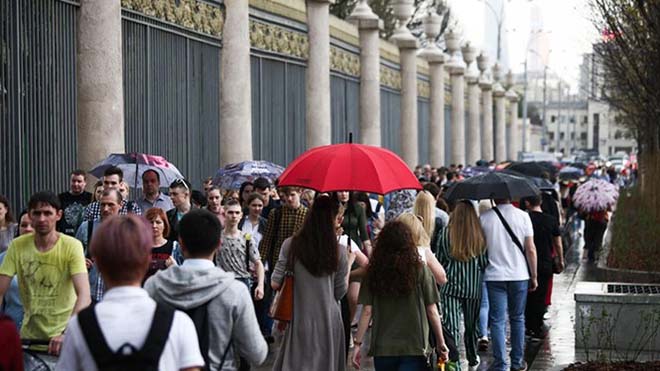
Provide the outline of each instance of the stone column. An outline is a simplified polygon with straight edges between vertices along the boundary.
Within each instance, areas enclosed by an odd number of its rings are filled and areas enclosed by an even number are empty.
[[[330,47],[329,24],[329,6],[335,0],[306,0],[309,47],[309,57],[306,72],[306,143],[307,149],[331,143],[330,83]]]
[[[124,107],[122,63],[122,45],[121,4],[120,0],[82,0],[78,17],[77,78],[78,97],[77,120],[77,150],[78,168],[89,169],[96,163],[113,153],[125,153]]]
[[[504,100],[506,91],[500,82],[501,73],[501,69],[498,63],[496,63],[493,68],[493,76],[495,80],[493,87],[493,97],[495,104],[495,128],[494,132],[495,142],[495,162],[500,163],[507,160],[506,147],[506,138],[505,115],[505,104]]]
[[[506,93],[506,98],[509,102],[509,118],[507,128],[507,140],[508,144],[507,149],[507,158],[511,161],[517,161],[518,145],[518,137],[520,134],[518,122],[518,104],[519,98],[513,89],[513,76],[511,70],[507,74],[507,81],[508,89]]]
[[[250,43],[249,34],[249,10],[248,3],[243,0],[225,0],[226,16],[223,34],[223,46],[221,56],[221,117],[219,135],[220,133],[220,166],[248,160],[252,160],[252,136],[251,103]]]
[[[438,48],[435,42],[430,42],[435,39],[439,33],[442,19],[437,13],[430,13],[424,19],[424,30],[429,41],[425,49],[421,52],[420,56],[426,59],[429,63],[430,75],[430,91],[429,118],[429,159],[432,166],[439,167],[445,165],[445,115],[444,68],[445,56],[443,52]]]
[[[359,139],[361,143],[380,147],[381,141],[380,110],[380,63],[379,32],[382,22],[372,11],[366,0],[362,0],[356,6],[353,13],[347,18],[358,26],[359,31],[360,45],[360,130]]]
[[[399,47],[401,76],[401,109],[400,142],[401,156],[408,166],[412,168],[418,164],[418,129],[417,94],[417,55],[418,41],[406,26],[413,11],[413,0],[393,0],[392,6],[394,15],[398,20],[399,26],[390,39]]]
[[[474,63],[477,52],[476,48],[472,47],[469,42],[462,48],[463,58],[466,64],[465,76],[465,80],[467,84],[468,94],[468,109],[467,132],[466,159],[466,165],[474,166],[481,156],[480,139],[480,125],[479,102],[480,89],[478,83],[479,75],[475,68]]]
[[[465,164],[465,133],[464,92],[464,76],[465,66],[462,58],[458,56],[459,44],[459,36],[451,29],[445,37],[447,47],[452,56],[447,66],[451,77],[452,105],[451,120],[451,155],[450,162],[454,164]]]
[[[493,110],[492,87],[492,82],[488,73],[488,59],[486,55],[482,53],[477,58],[478,67],[480,71],[479,86],[481,88],[482,106],[481,137],[481,158],[487,161],[494,160],[493,143]]]

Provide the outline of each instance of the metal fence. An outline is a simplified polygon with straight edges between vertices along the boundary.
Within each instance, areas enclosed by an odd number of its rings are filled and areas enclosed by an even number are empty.
[[[187,178],[191,180],[195,187],[200,187],[203,178],[214,174],[219,162],[220,140],[219,134],[220,112],[220,40],[197,34],[178,27],[141,16],[124,10],[122,25],[125,120],[125,144],[127,152],[145,152],[164,156],[178,167]]]
[[[0,192],[9,198],[13,209],[17,212],[26,205],[29,195],[40,190],[62,191],[68,187],[69,173],[76,164],[76,16],[78,5],[75,1],[41,0],[1,0],[0,5],[0,147]]]

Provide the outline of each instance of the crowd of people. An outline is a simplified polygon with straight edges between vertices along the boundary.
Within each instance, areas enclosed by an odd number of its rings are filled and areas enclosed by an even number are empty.
[[[360,367],[366,350],[377,370],[421,370],[433,367],[432,354],[457,371],[460,367],[459,342],[463,342],[469,371],[480,365],[479,351],[493,349],[492,370],[527,370],[524,355],[525,339],[542,339],[547,333],[543,319],[549,305],[553,274],[564,269],[560,227],[564,219],[560,200],[541,194],[520,200],[459,201],[449,204],[442,196],[448,185],[462,178],[462,166],[434,169],[427,165],[414,169],[423,186],[423,191],[402,190],[383,196],[345,191],[325,194],[295,187],[278,187],[265,177],[244,183],[239,190],[222,190],[206,179],[200,193],[184,178],[162,186],[158,171],[143,172],[140,197],[131,200],[121,169],[110,166],[89,193],[85,190],[87,174],[79,169],[71,172],[69,190],[58,195],[48,191],[34,193],[19,218],[14,218],[8,200],[0,195],[0,323],[4,357],[0,355],[0,369],[18,370],[22,339],[46,340],[48,345],[40,350],[59,357],[56,370],[134,369],[189,370],[246,370],[264,363],[274,342],[280,344],[272,370],[342,370]],[[274,321],[269,313],[275,296],[288,276],[293,276],[293,314],[290,322]],[[507,322],[511,352],[507,358]]]

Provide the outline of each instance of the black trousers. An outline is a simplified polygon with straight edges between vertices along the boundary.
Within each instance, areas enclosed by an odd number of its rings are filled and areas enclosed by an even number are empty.
[[[599,250],[601,245],[602,245],[604,234],[607,228],[607,223],[597,221],[590,219],[585,220],[584,236],[585,244],[585,248],[588,252],[588,256],[589,260],[593,260],[595,257],[595,253]]]
[[[543,319],[547,306],[545,305],[547,293],[549,288],[549,282],[552,276],[540,275],[538,278],[538,286],[536,290],[528,293],[527,301],[525,311],[525,326],[527,330],[535,332],[540,332],[543,324]]]

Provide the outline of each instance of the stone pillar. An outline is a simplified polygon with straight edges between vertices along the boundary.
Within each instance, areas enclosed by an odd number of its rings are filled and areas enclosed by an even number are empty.
[[[495,80],[493,87],[493,97],[495,104],[495,128],[494,132],[495,142],[495,162],[500,163],[507,160],[506,147],[506,138],[505,115],[505,104],[504,100],[506,91],[500,82],[501,72],[501,68],[497,62],[493,67],[493,76]]]
[[[424,19],[424,30],[429,41],[425,49],[421,52],[420,56],[426,59],[429,63],[430,75],[430,92],[429,115],[429,159],[432,166],[439,167],[445,165],[445,114],[444,69],[445,55],[437,46],[435,42],[430,41],[435,40],[440,30],[442,19],[437,13],[430,13]]]
[[[466,159],[466,165],[474,166],[481,156],[480,139],[480,124],[479,101],[480,90],[478,83],[479,75],[475,68],[474,63],[477,52],[476,48],[472,47],[469,42],[462,48],[463,58],[466,64],[465,76],[465,80],[467,84],[468,96],[468,109],[467,132]]]
[[[77,78],[78,97],[77,120],[77,150],[78,168],[89,169],[95,164],[112,153],[125,153],[124,107],[122,63],[122,45],[121,4],[120,0],[82,0],[78,17]]]
[[[359,139],[361,143],[380,147],[381,141],[380,110],[380,63],[379,32],[382,22],[372,11],[366,0],[362,0],[356,6],[353,12],[348,19],[356,24],[359,30],[360,46],[360,128]]]
[[[252,160],[252,136],[251,103],[250,43],[249,34],[249,10],[248,3],[243,0],[225,0],[226,16],[223,34],[223,46],[221,56],[221,117],[219,135],[220,133],[220,166],[248,160]]]
[[[520,134],[518,122],[518,104],[519,98],[513,89],[513,76],[511,70],[507,74],[507,81],[508,89],[506,93],[506,98],[509,102],[509,118],[507,128],[507,140],[508,144],[507,149],[507,158],[511,161],[517,161],[518,145],[518,138]]]
[[[418,129],[417,94],[417,55],[418,41],[406,26],[413,11],[413,0],[393,0],[392,6],[394,15],[398,20],[399,26],[390,39],[399,47],[401,76],[401,111],[400,142],[401,156],[408,166],[412,168],[418,164]]]
[[[464,92],[464,76],[465,66],[463,60],[458,56],[459,44],[459,36],[451,29],[445,37],[447,47],[452,56],[447,66],[451,77],[452,105],[451,120],[451,155],[450,162],[454,164],[465,164],[465,133]]]
[[[335,0],[306,0],[309,47],[309,57],[306,72],[306,143],[307,149],[331,143],[330,83],[330,47],[329,24],[329,6]]]
[[[492,87],[492,82],[488,73],[488,59],[486,55],[482,53],[477,58],[478,67],[480,71],[479,86],[481,88],[482,106],[481,137],[481,158],[487,161],[494,160],[493,141],[493,110]]]

